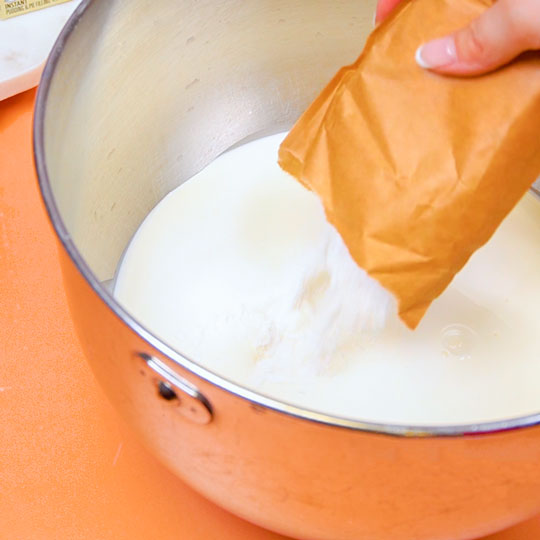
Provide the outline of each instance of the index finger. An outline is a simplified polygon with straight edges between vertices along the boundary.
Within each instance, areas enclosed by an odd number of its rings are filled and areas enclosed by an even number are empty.
[[[402,0],[379,0],[376,10],[375,22],[378,23],[382,22],[391,12]]]

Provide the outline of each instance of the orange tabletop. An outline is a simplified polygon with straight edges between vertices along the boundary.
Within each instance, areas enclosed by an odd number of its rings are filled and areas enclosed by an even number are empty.
[[[95,383],[76,339],[64,296],[55,240],[40,199],[32,161],[31,138],[32,109],[36,92],[30,91],[0,103],[0,540],[154,540],[230,540],[285,540],[281,536],[256,528],[209,503],[161,466],[139,443],[117,416]],[[540,518],[488,538],[492,540],[530,540],[540,538]]]

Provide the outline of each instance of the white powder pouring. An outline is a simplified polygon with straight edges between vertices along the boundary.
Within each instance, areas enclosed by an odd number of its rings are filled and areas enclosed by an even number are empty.
[[[276,295],[261,313],[260,326],[254,329],[254,347],[258,352],[257,366],[254,372],[254,382],[259,385],[263,380],[284,381],[297,377],[328,372],[348,349],[369,341],[383,329],[394,299],[375,281],[356,265],[338,233],[331,225],[327,225],[319,243],[290,268],[290,281],[280,295]]]

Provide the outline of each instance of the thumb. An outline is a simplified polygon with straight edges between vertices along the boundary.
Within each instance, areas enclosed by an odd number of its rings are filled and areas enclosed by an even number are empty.
[[[420,66],[445,74],[454,75],[475,75],[493,70],[507,63],[521,53],[527,50],[540,48],[540,0],[499,0],[467,27],[448,36],[426,43],[418,49],[416,59]]]

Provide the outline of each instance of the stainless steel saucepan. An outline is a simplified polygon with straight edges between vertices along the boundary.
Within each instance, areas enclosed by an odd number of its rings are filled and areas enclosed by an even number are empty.
[[[44,73],[35,111],[35,157],[43,197],[56,232],[68,299],[80,340],[96,376],[113,403],[160,459],[194,488],[223,507],[259,525],[296,538],[315,540],[465,540],[483,535],[528,518],[540,510],[540,415],[481,425],[425,427],[375,424],[328,416],[273,400],[230,382],[163,344],[117,304],[107,286],[133,233],[152,207],[164,196],[233,144],[288,128],[338,68],[356,58],[372,25],[373,0],[84,0],[57,41]]]

